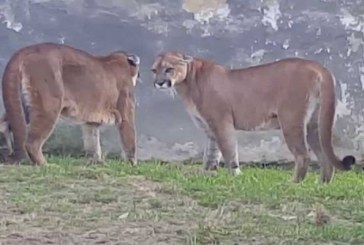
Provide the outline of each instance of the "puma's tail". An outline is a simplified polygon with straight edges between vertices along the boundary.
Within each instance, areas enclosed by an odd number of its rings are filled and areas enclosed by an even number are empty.
[[[334,78],[330,72],[325,69],[319,82],[320,84],[320,99],[321,97],[318,123],[319,127],[319,135],[321,147],[327,159],[335,168],[346,171],[351,169],[351,165],[355,164],[355,157],[350,155],[344,157],[343,160],[338,159],[333,150],[332,139],[332,132],[333,124],[335,113],[335,101]]]
[[[22,81],[23,77],[22,70],[22,65],[17,55],[14,55],[10,60],[6,66],[3,74],[2,83],[2,90],[3,100],[8,122],[10,126],[11,130],[13,134],[14,144],[14,148],[13,155],[15,161],[20,161],[26,157],[25,145],[26,133],[26,125],[25,118],[23,112],[23,105],[22,100],[20,94],[22,87]]]

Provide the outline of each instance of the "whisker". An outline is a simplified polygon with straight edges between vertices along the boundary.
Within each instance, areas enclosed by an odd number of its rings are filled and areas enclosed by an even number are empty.
[[[171,92],[170,89],[163,89],[162,92],[166,94],[166,95],[170,97],[171,96]]]
[[[173,87],[171,87],[167,89],[163,89],[162,92],[166,93],[169,97],[172,97],[172,99],[176,99],[175,98],[177,94],[177,92],[175,88]]]
[[[169,88],[169,90],[168,88],[169,94],[172,98],[173,99],[174,99],[174,95],[173,88]]]
[[[172,88],[173,94],[173,98],[174,100],[177,94],[177,92],[175,88],[173,87]]]

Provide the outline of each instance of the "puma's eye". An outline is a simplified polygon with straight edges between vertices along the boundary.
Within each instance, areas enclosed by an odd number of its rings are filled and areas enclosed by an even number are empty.
[[[155,75],[157,71],[156,69],[151,69],[151,70]]]
[[[165,72],[168,73],[172,72],[174,69],[175,68],[169,67],[167,68],[166,68]]]

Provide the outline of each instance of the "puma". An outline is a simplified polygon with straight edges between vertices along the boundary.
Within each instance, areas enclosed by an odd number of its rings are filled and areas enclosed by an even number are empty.
[[[93,153],[95,158],[100,159],[101,151],[99,136],[99,127],[104,124],[114,125],[118,127],[119,132],[126,157],[130,163],[136,164],[136,140],[134,87],[139,76],[139,70],[140,58],[136,55],[121,51],[113,52],[105,56],[96,56],[64,44],[46,43],[40,43],[25,47],[17,51],[10,59],[5,68],[2,81],[2,92],[7,122],[13,135],[14,147],[11,161],[17,163],[29,157],[33,164],[46,164],[47,162],[43,154],[42,147],[52,132],[57,121],[61,117],[72,123],[81,124],[84,136],[85,149]],[[24,113],[29,113],[29,125],[27,126]]]
[[[295,168],[292,181],[297,183],[303,181],[306,175],[310,159],[308,152],[308,146],[312,149],[321,165],[320,180],[324,183],[330,182],[334,173],[334,168],[345,171],[350,170],[355,161],[354,156],[346,156],[340,161],[333,151],[332,140],[332,130],[335,111],[335,104],[334,77],[326,68],[314,61],[298,58],[287,58],[275,62],[239,69],[230,69],[206,59],[196,58],[177,52],[165,52],[156,57],[152,66],[152,71],[154,75],[154,86],[161,90],[166,89],[175,90],[181,97],[187,110],[195,122],[203,129],[207,136],[204,165],[207,170],[215,170],[222,156],[232,173],[236,174],[240,173],[236,139],[234,135],[235,130],[253,131],[258,130],[281,129],[286,143],[295,160]]]

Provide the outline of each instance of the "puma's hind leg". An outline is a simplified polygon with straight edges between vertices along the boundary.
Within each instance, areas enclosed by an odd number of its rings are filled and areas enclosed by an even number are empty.
[[[100,136],[99,125],[87,123],[86,124],[81,125],[84,148],[86,155],[86,157],[90,158],[89,165],[99,164],[103,164],[104,162],[102,158],[102,154],[100,142]]]
[[[303,127],[294,127],[286,126],[282,128],[285,141],[289,150],[294,156],[295,161],[295,165],[293,177],[293,182],[298,183],[304,180],[307,173],[308,167],[310,160],[305,142],[304,136],[304,132]]]
[[[12,155],[13,153],[13,146],[12,141],[13,143],[12,133],[9,129],[9,124],[5,116],[3,116],[0,120],[0,133],[2,133],[5,139],[7,147],[8,153],[8,155]]]
[[[29,124],[27,130],[24,146],[29,157],[34,164],[43,164],[47,163],[42,151],[42,147],[52,132],[63,107],[64,89],[62,78],[62,65],[55,59],[49,59],[47,56],[36,61],[29,63],[23,66],[22,93],[24,97],[23,106],[27,108],[29,106],[29,118],[24,117],[25,121],[29,119]]]
[[[295,166],[293,176],[293,182],[298,183],[304,180],[308,170],[308,166],[310,161],[306,144],[304,118],[305,114],[304,111],[295,111],[295,117],[287,113],[288,110],[284,110],[282,115],[278,115],[283,135],[288,148],[293,155],[295,160]]]
[[[309,146],[314,153],[320,165],[320,180],[324,183],[329,183],[331,180],[334,174],[334,168],[326,158],[322,150],[320,143],[320,141],[318,129],[318,109],[316,109],[312,116],[312,117],[307,126],[307,142]]]
[[[25,144],[25,148],[27,152],[29,157],[33,163],[37,165],[46,164],[47,162],[42,152],[42,148],[45,142],[48,138],[52,132],[61,110],[61,100],[54,99],[53,103],[49,103],[46,108],[42,106],[32,106],[30,113],[30,122],[27,134],[27,138]]]
[[[13,138],[12,134],[10,130],[7,130],[3,133],[6,141],[6,143],[8,150],[8,154],[9,156],[13,154]]]

